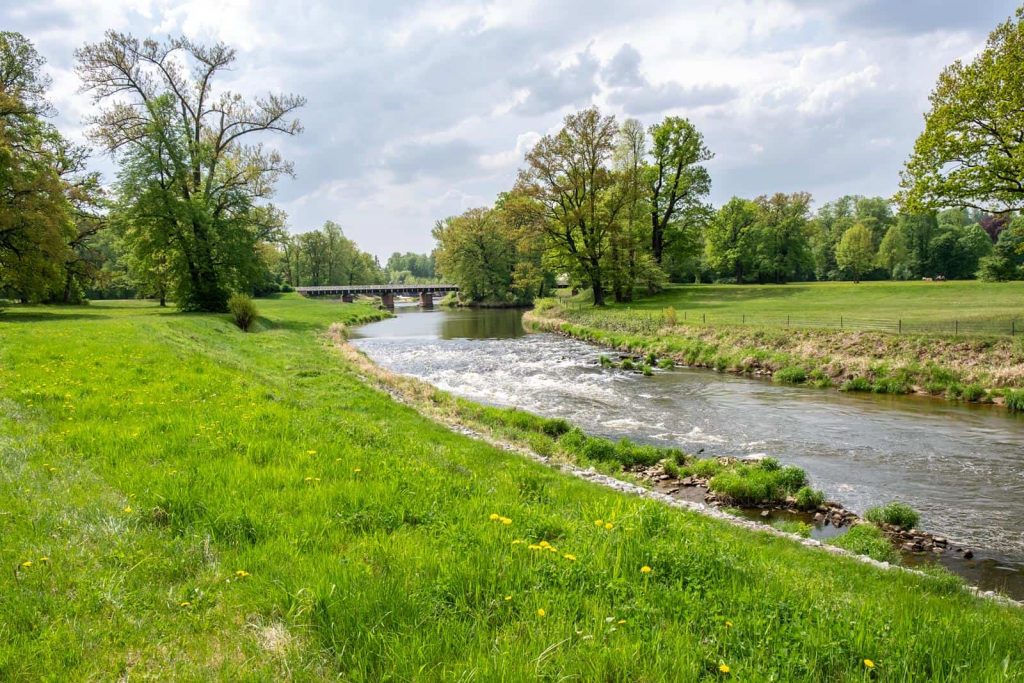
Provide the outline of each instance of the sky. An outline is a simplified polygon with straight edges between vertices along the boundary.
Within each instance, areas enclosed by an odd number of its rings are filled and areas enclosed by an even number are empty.
[[[301,94],[309,100],[299,115],[306,132],[293,138],[270,136],[265,140],[294,162],[296,178],[282,178],[274,202],[287,212],[291,232],[312,230],[333,219],[363,248],[385,259],[392,251],[430,251],[430,232],[435,220],[490,203],[512,185],[525,152],[543,135],[557,131],[565,115],[594,104],[620,119],[637,118],[647,127],[668,115],[686,116],[700,128],[711,151],[712,203],[776,192],[809,191],[818,205],[845,194],[890,195],[897,189],[899,172],[923,124],[929,93],[943,67],[957,59],[969,59],[982,47],[989,30],[1012,14],[1017,3],[1007,0],[612,0],[504,0],[491,2],[369,1],[284,2],[265,0],[6,0],[0,7],[0,29],[23,32],[47,60],[59,129],[83,143],[87,117],[96,110],[74,75],[74,48],[101,40],[107,28],[153,38],[183,35],[202,42],[222,41],[237,49],[238,60],[219,86],[249,96],[275,91]],[[98,152],[92,164],[112,183],[114,166]]]

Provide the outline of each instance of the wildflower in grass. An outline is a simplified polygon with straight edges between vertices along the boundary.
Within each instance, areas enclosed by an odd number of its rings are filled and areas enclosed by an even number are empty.
[[[734,623],[729,620],[726,620],[725,622],[725,626],[729,628],[732,628]]]
[[[720,663],[718,668],[721,673],[724,674],[729,674],[730,672],[730,668],[727,664],[723,663]]]
[[[652,568],[650,566],[644,565],[645,566],[641,567],[640,572],[644,574],[648,574],[652,572]]]
[[[500,516],[496,513],[491,513],[488,518],[492,521],[496,521],[500,519]]]
[[[621,619],[616,622],[619,625],[623,625],[627,623],[628,622],[624,619]]]
[[[516,545],[523,544],[526,542],[521,539],[516,539],[511,542],[511,545]]]
[[[306,451],[307,455],[316,455],[317,451],[311,449]]]
[[[533,550],[538,551],[542,549],[542,546],[537,544],[530,544],[528,547],[529,550]]]
[[[546,612],[543,608],[539,608],[537,611],[537,616],[542,618],[546,616]]]
[[[362,471],[361,468],[357,467],[353,469],[354,474],[355,473],[359,473]]]
[[[511,595],[506,595],[504,599],[506,601],[511,601],[512,599],[512,595],[510,594]]]
[[[563,555],[563,558],[569,561],[576,561],[576,556],[572,554],[567,553]]]
[[[875,668],[875,663],[870,659],[865,659],[864,658],[863,663],[865,667],[866,668],[870,670]]]
[[[251,575],[250,574],[250,573],[244,570],[237,570],[235,574],[239,578],[245,578]]]
[[[181,607],[187,607],[191,606],[191,602],[187,601],[183,601],[179,603],[180,608]]]
[[[605,524],[604,523],[602,519],[595,519],[594,523],[596,527],[601,527]]]
[[[23,568],[30,568],[33,564],[32,560],[27,560],[23,562],[22,561],[21,566]]]
[[[550,543],[545,540],[542,540],[538,545],[542,548],[546,548],[550,547]]]
[[[511,519],[506,517],[502,517],[500,520],[503,525],[509,525],[513,524]]]
[[[607,522],[606,524],[605,522],[604,528],[607,530],[609,530],[613,529],[613,525],[611,522]]]
[[[39,558],[39,562],[46,564],[50,562],[50,558],[48,556],[44,556],[44,557]]]
[[[124,507],[123,510],[124,513],[130,513],[132,512],[132,508],[130,505]]]

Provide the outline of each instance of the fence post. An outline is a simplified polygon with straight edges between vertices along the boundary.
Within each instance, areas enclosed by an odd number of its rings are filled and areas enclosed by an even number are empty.
[[[703,313],[702,316],[702,323],[706,323],[706,313]]]
[[[843,315],[842,317],[841,315],[840,322],[840,328],[843,329],[844,325]]]
[[[791,326],[790,325],[790,317],[791,316],[787,315],[787,327]]]
[[[902,321],[900,318],[898,321],[898,334],[901,334],[902,332]]]
[[[1011,336],[1015,336],[1015,320],[1011,320]]]
[[[745,324],[745,314],[743,314],[742,317],[742,324]]]
[[[955,334],[958,334],[958,320],[955,320]]]

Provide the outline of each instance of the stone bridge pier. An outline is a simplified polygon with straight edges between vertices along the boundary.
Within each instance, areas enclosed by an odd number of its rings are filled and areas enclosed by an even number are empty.
[[[422,291],[419,295],[419,306],[424,309],[433,309],[433,294],[428,291]]]
[[[382,305],[387,309],[392,310],[395,308],[394,294],[390,292],[383,292],[381,296]]]

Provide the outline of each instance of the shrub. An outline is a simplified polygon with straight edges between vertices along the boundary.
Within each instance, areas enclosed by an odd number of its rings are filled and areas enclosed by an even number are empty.
[[[964,386],[961,395],[964,400],[974,402],[984,399],[987,393],[985,389],[982,385],[975,383]]]
[[[776,371],[773,375],[772,380],[778,383],[783,383],[800,384],[805,382],[807,378],[807,374],[803,367],[797,366],[788,366]]]
[[[572,428],[571,424],[566,420],[557,418],[544,419],[541,429],[546,435],[557,438],[569,432]]]
[[[704,478],[709,478],[715,476],[723,470],[724,466],[715,458],[698,459],[690,464],[685,466],[681,471],[682,476],[696,476]]]
[[[790,466],[773,469],[766,469],[760,466],[741,465],[722,471],[713,477],[709,483],[709,489],[737,503],[748,504],[771,502],[778,502],[799,489],[805,483],[806,475],[802,469]]]
[[[1012,411],[1024,412],[1024,390],[1007,390],[1004,395],[1007,408]]]
[[[759,468],[766,471],[774,471],[780,469],[781,465],[777,459],[772,457],[763,457],[758,463]]]
[[[634,370],[635,366],[632,360],[628,358],[621,360],[620,368],[624,370]]]
[[[673,360],[666,358],[662,358],[658,363],[658,367],[662,369],[672,369],[675,365]]]
[[[641,367],[641,371],[644,376],[653,376],[653,371],[650,365],[644,363]]]
[[[648,352],[645,358],[645,363],[652,366],[657,363],[657,358],[654,352]]]
[[[855,377],[843,383],[840,388],[841,391],[856,391],[867,392],[872,390],[872,384],[866,377]]]
[[[258,315],[256,308],[250,297],[244,294],[236,293],[231,296],[228,301],[228,309],[233,318],[234,323],[242,330],[248,332]]]
[[[865,513],[865,518],[877,525],[884,524],[890,524],[905,529],[915,528],[920,520],[919,514],[907,504],[893,501],[883,506],[870,507]]]
[[[599,358],[600,367],[609,368],[614,366],[614,362],[607,356],[602,354]]]
[[[680,476],[680,466],[671,458],[665,460],[662,464],[665,473],[671,477],[678,479]]]
[[[799,508],[805,510],[813,510],[824,504],[825,498],[823,491],[813,489],[805,485],[798,490],[796,494],[796,503]]]
[[[664,321],[666,326],[676,326],[678,322],[677,314],[674,308],[670,306],[665,308],[663,312]]]
[[[832,545],[845,549],[851,552],[870,557],[878,561],[897,563],[900,557],[893,545],[877,527],[865,524],[860,524],[850,528],[847,532],[828,541]]]

